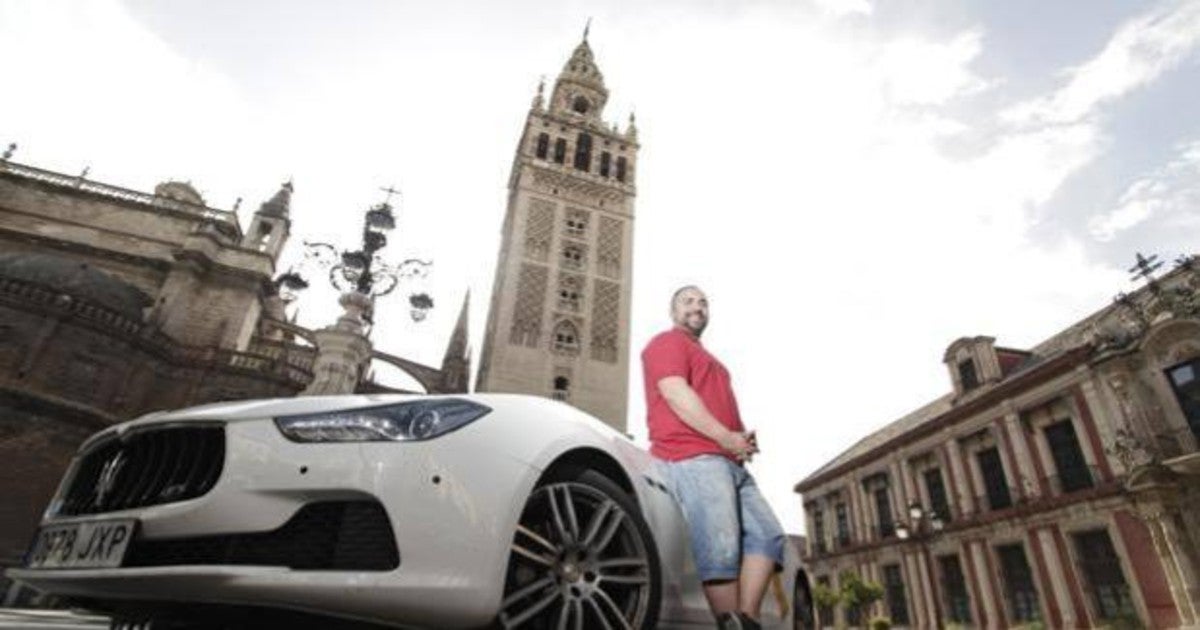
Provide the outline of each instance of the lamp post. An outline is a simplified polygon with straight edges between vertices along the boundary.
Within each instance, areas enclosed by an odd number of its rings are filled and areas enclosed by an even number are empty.
[[[371,308],[374,298],[389,294],[403,282],[426,277],[433,262],[412,258],[406,259],[397,264],[388,263],[379,253],[388,243],[387,234],[396,228],[396,220],[389,198],[399,191],[390,187],[381,189],[389,194],[384,201],[370,207],[364,214],[360,245],[358,249],[340,251],[331,244],[319,242],[305,242],[307,263],[329,270],[329,282],[343,294],[343,302],[350,298],[367,304],[362,313],[367,322],[371,324]],[[410,315],[417,322],[424,320],[433,305],[433,299],[425,292],[415,292],[409,295]]]
[[[940,627],[942,623],[942,616],[940,594],[935,584],[934,569],[928,544],[931,538],[941,533],[945,526],[945,520],[935,511],[925,509],[918,501],[913,501],[908,508],[909,522],[897,521],[895,527],[897,537],[903,542],[913,542],[919,545],[921,558],[926,567],[926,572],[930,580],[929,587],[932,592],[932,599],[934,607],[935,627]]]

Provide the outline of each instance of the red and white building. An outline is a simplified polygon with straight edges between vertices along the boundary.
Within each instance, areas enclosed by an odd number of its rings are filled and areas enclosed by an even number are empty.
[[[953,342],[943,355],[954,389],[870,435],[795,485],[803,499],[808,537],[806,556],[813,580],[836,588],[841,574],[850,571],[884,586],[884,597],[869,610],[822,610],[822,625],[859,625],[875,615],[890,616],[894,627],[961,627],[1005,628],[1027,624],[1049,628],[1137,627],[1158,628],[1200,628],[1200,448],[1200,258],[1181,259],[1169,274],[1154,280],[1151,261],[1138,257],[1147,285],[1029,350],[998,347],[990,337],[966,337]]]

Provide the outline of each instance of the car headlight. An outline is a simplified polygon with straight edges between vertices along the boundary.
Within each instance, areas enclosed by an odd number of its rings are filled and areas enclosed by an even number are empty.
[[[408,402],[384,406],[280,417],[275,418],[275,423],[286,438],[299,442],[419,441],[435,438],[455,430],[489,413],[491,408],[463,399],[436,399]]]

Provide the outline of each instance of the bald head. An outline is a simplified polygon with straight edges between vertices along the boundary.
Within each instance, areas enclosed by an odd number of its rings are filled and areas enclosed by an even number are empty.
[[[686,330],[696,337],[700,336],[708,324],[709,315],[707,298],[701,289],[693,285],[687,285],[676,290],[672,296],[671,303],[671,317],[674,325]]]

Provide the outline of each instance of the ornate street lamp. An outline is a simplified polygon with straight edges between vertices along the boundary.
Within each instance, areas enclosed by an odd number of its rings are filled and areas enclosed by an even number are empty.
[[[922,560],[927,564],[929,576],[933,576],[933,563],[928,544],[931,537],[940,533],[945,528],[945,520],[935,511],[925,509],[918,501],[913,501],[908,507],[909,522],[897,521],[895,525],[895,531],[898,538],[902,541],[912,541],[918,543],[920,547]],[[936,594],[933,598],[936,622],[940,627],[942,616],[940,598]]]
[[[360,247],[354,250],[344,250],[339,253],[337,248],[327,243],[306,241],[306,263],[328,270],[330,283],[345,294],[354,293],[371,299],[389,294],[401,284],[427,276],[433,262],[410,258],[395,264],[387,262],[379,253],[388,243],[387,234],[397,226],[390,198],[399,191],[389,187],[382,189],[389,194],[383,202],[373,205],[365,212]],[[409,295],[410,315],[413,320],[419,322],[425,319],[433,304],[432,298],[425,292],[414,292]],[[370,322],[370,310],[365,310],[364,317]]]

